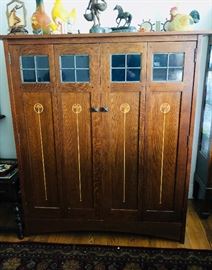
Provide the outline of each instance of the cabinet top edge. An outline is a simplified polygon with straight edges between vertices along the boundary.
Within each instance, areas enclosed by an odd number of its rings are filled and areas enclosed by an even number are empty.
[[[134,32],[128,33],[124,32],[114,33],[99,33],[73,34],[62,34],[42,35],[35,35],[29,34],[21,35],[0,35],[0,40],[30,40],[37,40],[56,39],[60,39],[91,38],[96,38],[100,39],[102,38],[123,37],[141,37],[139,38],[146,37],[161,37],[176,36],[181,37],[179,36],[184,36],[212,35],[212,31],[183,31],[179,32],[171,31],[169,32]]]

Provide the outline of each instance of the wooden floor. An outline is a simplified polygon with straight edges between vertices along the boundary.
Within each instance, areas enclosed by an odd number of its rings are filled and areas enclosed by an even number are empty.
[[[178,248],[205,249],[212,249],[212,217],[206,220],[200,220],[197,214],[194,209],[192,202],[189,202],[189,206],[187,216],[187,221],[185,243],[183,244],[177,242],[140,236],[136,235],[125,234],[109,233],[68,233],[64,234],[60,233],[54,234],[39,235],[27,237],[25,237],[23,241],[28,241],[50,243],[57,243],[80,244],[95,244],[104,245],[125,246],[148,247],[155,247]],[[11,233],[0,233],[0,241],[15,242],[20,242],[15,234]]]

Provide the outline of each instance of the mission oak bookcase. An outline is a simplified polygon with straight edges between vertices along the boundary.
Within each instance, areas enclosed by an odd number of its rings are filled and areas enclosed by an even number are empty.
[[[26,234],[65,231],[108,231],[127,232],[166,238],[184,242],[188,190],[195,102],[195,92],[197,84],[198,49],[200,49],[203,32],[172,33],[128,33],[37,36],[32,35],[0,36],[4,43],[16,144],[20,173],[20,177]]]

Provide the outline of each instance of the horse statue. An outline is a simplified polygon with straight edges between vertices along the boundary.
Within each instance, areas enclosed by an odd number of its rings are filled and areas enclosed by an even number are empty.
[[[94,22],[94,26],[100,26],[100,19],[99,17],[100,11],[104,11],[107,7],[107,4],[105,0],[90,0],[88,6],[84,15],[85,19],[89,21],[93,21]]]
[[[118,15],[116,19],[117,27],[118,28],[123,18],[125,21],[125,22],[123,26],[121,27],[125,27],[125,26],[129,27],[131,23],[132,19],[132,15],[128,12],[124,12],[121,6],[120,5],[116,5],[114,9],[114,10],[118,10]]]

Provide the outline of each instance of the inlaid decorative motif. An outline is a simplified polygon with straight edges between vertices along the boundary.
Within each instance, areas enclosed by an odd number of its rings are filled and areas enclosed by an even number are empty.
[[[161,166],[160,183],[160,193],[159,204],[162,204],[162,199],[163,187],[163,183],[164,165],[164,156],[165,140],[166,122],[166,115],[170,112],[171,108],[170,104],[168,103],[162,103],[160,107],[160,112],[163,113],[163,121],[162,138],[162,143],[161,160]]]
[[[165,114],[167,114],[170,110],[170,105],[167,103],[163,103],[160,107],[160,111]]]
[[[34,110],[37,114],[41,114],[44,110],[44,108],[42,104],[38,103],[37,102],[34,106]]]
[[[79,104],[74,104],[72,107],[72,111],[77,114],[81,113],[82,109],[82,106]]]
[[[124,116],[123,123],[123,154],[123,203],[127,202],[126,201],[126,116],[128,112],[129,114],[131,107],[130,109],[130,105],[127,103],[122,103],[120,107],[120,111],[122,112]]]
[[[74,104],[72,107],[72,112],[76,114],[76,120],[77,136],[77,147],[78,163],[78,178],[79,192],[80,202],[82,202],[82,191],[81,174],[81,159],[80,144],[80,140],[79,123],[79,115],[82,111],[82,106],[79,104]]]
[[[129,112],[130,110],[130,105],[127,103],[123,103],[122,105],[121,103],[120,110],[121,112],[125,114]]]
[[[44,186],[45,198],[46,202],[48,200],[47,187],[46,175],[45,162],[44,150],[43,143],[43,137],[42,133],[41,120],[40,115],[43,113],[44,109],[43,105],[40,103],[36,103],[33,108],[34,108],[34,112],[38,115],[38,123],[40,139],[41,153],[42,166],[43,172],[43,182]]]

